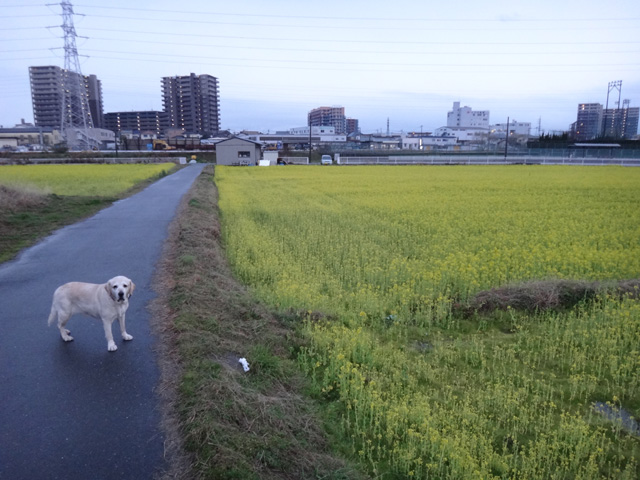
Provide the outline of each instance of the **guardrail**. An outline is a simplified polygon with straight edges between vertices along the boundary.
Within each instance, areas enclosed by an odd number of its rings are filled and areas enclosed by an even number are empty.
[[[640,158],[599,158],[541,157],[515,156],[506,158],[502,156],[470,156],[453,155],[449,156],[378,156],[340,157],[340,165],[512,165],[516,164],[531,165],[574,165],[597,166],[615,165],[626,166],[640,166]]]

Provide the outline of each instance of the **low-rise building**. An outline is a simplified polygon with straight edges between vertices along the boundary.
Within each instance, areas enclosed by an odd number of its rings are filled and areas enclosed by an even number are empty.
[[[402,136],[402,144],[401,148],[404,150],[422,150],[426,151],[433,150],[446,150],[453,149],[457,144],[457,138],[453,136],[444,136],[423,135],[419,136]]]
[[[261,144],[257,142],[243,138],[234,136],[216,143],[216,163],[219,165],[257,165],[261,158]]]
[[[510,120],[508,128],[510,136],[516,135],[530,137],[531,126],[531,122],[519,122],[515,120]],[[491,126],[491,136],[497,138],[505,138],[507,131],[507,123],[498,123]]]
[[[459,143],[476,143],[478,144],[487,142],[489,132],[489,128],[471,127],[448,127],[440,127],[434,131],[434,136],[439,137],[451,137],[456,138]]]
[[[21,126],[13,128],[0,128],[0,147],[13,148],[21,146],[40,145],[44,147],[51,147],[63,141],[62,135],[59,130],[51,127],[31,127]]]

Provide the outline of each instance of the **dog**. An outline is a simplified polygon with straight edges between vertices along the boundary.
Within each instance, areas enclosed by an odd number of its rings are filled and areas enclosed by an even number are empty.
[[[107,343],[107,347],[110,352],[116,351],[117,347],[113,339],[112,324],[118,318],[122,339],[129,342],[134,337],[126,332],[125,321],[125,314],[129,305],[129,300],[135,288],[135,284],[128,278],[124,276],[116,276],[104,284],[95,284],[79,282],[71,282],[58,287],[54,292],[51,310],[48,320],[49,327],[57,319],[57,323],[62,339],[66,342],[71,342],[73,338],[65,327],[71,316],[80,313],[102,320]]]

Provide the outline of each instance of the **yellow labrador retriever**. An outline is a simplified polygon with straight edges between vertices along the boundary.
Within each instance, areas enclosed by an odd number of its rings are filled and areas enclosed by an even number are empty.
[[[118,319],[123,340],[130,340],[134,338],[126,332],[125,323],[125,314],[129,304],[128,300],[136,287],[128,277],[118,276],[111,279],[106,284],[94,284],[78,282],[71,282],[58,287],[54,293],[51,311],[47,324],[52,325],[56,318],[61,337],[66,343],[73,340],[65,326],[70,317],[75,314],[80,313],[102,320],[106,338],[108,343],[108,351],[116,351],[117,347],[113,339],[112,330],[112,323]]]

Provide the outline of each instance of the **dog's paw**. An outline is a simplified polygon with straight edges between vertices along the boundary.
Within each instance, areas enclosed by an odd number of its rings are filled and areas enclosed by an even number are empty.
[[[122,336],[123,340],[128,341],[132,340],[133,338],[133,336],[127,333],[123,333]]]
[[[117,347],[115,343],[113,342],[109,342],[108,345],[108,351],[112,352],[117,350]]]
[[[70,335],[70,331],[66,329],[62,329],[61,331],[60,329],[61,336],[64,341],[67,342],[73,341],[75,339]]]

